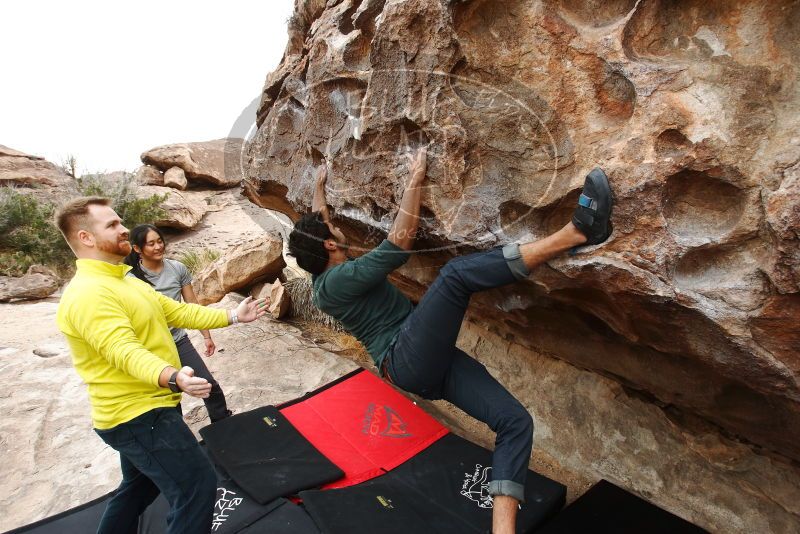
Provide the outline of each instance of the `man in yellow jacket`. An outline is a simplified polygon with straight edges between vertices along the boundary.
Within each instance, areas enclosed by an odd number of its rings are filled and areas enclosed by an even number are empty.
[[[58,325],[69,343],[75,368],[88,386],[94,428],[97,434],[120,454],[123,480],[116,494],[109,503],[100,524],[99,533],[135,531],[139,515],[162,492],[170,504],[168,533],[208,533],[211,527],[216,493],[216,478],[213,468],[180,414],[181,392],[200,398],[208,397],[211,386],[204,378],[194,377],[192,368],[182,367],[168,327],[211,329],[254,320],[265,314],[265,301],[247,298],[235,310],[219,310],[175,301],[162,295],[137,278],[125,276],[130,267],[120,263],[130,251],[127,230],[107,199],[100,197],[82,197],[67,203],[57,213],[55,221],[77,258],[77,272],[62,296],[57,315]]]

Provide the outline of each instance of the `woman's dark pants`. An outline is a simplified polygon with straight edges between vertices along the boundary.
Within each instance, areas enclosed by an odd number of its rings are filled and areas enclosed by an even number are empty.
[[[220,386],[213,376],[200,355],[194,347],[189,339],[188,334],[176,342],[180,360],[182,365],[190,367],[194,370],[194,375],[198,377],[205,378],[212,386],[209,397],[203,399],[211,421],[212,423],[220,420],[230,415],[227,406],[225,397]]]

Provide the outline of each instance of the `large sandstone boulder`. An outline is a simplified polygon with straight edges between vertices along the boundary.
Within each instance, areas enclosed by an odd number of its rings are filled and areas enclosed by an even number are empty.
[[[401,155],[406,146],[430,146],[422,248],[481,249],[511,241],[542,237],[567,222],[585,173],[597,164],[608,171],[617,197],[614,234],[608,244],[543,266],[529,282],[481,299],[482,320],[579,365],[602,371],[665,402],[688,409],[755,443],[800,460],[800,392],[797,361],[792,345],[759,342],[750,325],[765,313],[768,299],[792,299],[798,290],[796,212],[791,201],[799,188],[791,170],[800,156],[797,72],[797,5],[790,2],[691,2],[685,6],[658,1],[597,3],[409,0],[397,2],[347,0],[328,5],[306,29],[307,46],[288,54],[265,88],[258,132],[249,148],[246,190],[252,199],[296,216],[311,204],[313,169],[327,154],[333,165],[329,198],[354,239],[375,242],[396,212],[405,171]],[[433,274],[415,267],[403,272],[409,289],[419,295]],[[431,252],[419,261],[434,270],[451,254]],[[777,323],[773,314],[760,325]]]
[[[164,184],[166,187],[170,187],[181,190],[185,190],[187,186],[187,181],[184,170],[179,167],[172,167],[164,173]]]
[[[217,186],[228,187],[238,186],[242,179],[240,159],[242,155],[243,139],[226,138],[212,141],[175,144],[161,146],[148,150],[141,155],[142,162],[164,171],[174,167],[180,167],[190,181],[197,181]]]
[[[605,375],[686,419],[697,417],[750,445],[800,462],[800,363],[797,336],[800,263],[798,216],[800,132],[800,6],[797,2],[624,0],[609,2],[491,0],[345,0],[323,4],[298,2],[286,53],[279,68],[267,77],[258,114],[258,131],[246,150],[244,191],[254,203],[297,217],[311,206],[314,169],[327,159],[332,165],[328,196],[338,223],[354,243],[373,245],[382,239],[397,210],[406,171],[403,155],[408,147],[429,146],[429,172],[423,199],[420,253],[395,278],[405,292],[418,299],[444,262],[454,254],[547,235],[568,222],[586,172],[599,165],[609,174],[617,199],[610,242],[547,263],[523,283],[475,297],[470,319],[517,343]],[[517,371],[535,381],[535,372],[522,364]],[[535,407],[536,386],[529,402]]]
[[[148,165],[143,165],[138,168],[135,174],[135,179],[138,184],[143,185],[149,185],[164,186],[164,173],[154,166]]]
[[[170,187],[156,186],[141,186],[136,189],[137,197],[146,198],[155,195],[164,195],[168,197],[159,205],[165,212],[164,218],[153,222],[157,226],[174,228],[184,230],[195,228],[209,209],[206,199],[206,194],[201,192],[179,191]]]
[[[193,286],[201,304],[207,304],[217,302],[230,292],[245,288],[260,281],[274,281],[286,265],[282,255],[283,247],[282,239],[277,235],[266,234],[262,237],[253,239],[243,243],[226,252],[218,259],[195,276]]]
[[[68,184],[72,178],[56,165],[47,161],[43,157],[29,155],[14,149],[0,145],[0,186],[5,185],[32,187],[56,187]]]
[[[56,292],[60,286],[60,279],[52,270],[40,265],[32,265],[24,275],[20,277],[14,277],[0,276],[0,302],[6,302],[18,300],[34,300],[46,298]]]

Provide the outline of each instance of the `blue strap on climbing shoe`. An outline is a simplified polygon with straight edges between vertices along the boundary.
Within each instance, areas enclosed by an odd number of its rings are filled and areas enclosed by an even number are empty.
[[[578,205],[591,209],[596,209],[596,205],[595,201],[591,198],[581,193],[578,200]]]

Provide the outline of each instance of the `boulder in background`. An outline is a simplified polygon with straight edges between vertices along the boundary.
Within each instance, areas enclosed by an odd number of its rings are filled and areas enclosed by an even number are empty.
[[[138,183],[142,185],[149,185],[164,186],[164,174],[156,167],[149,165],[143,165],[138,168],[135,174],[135,178]]]
[[[195,276],[193,286],[200,303],[204,305],[217,302],[223,298],[227,293],[245,288],[259,281],[266,280],[275,280],[286,265],[282,255],[283,243],[281,237],[268,234],[262,237],[250,240],[237,246],[230,250]]]
[[[167,195],[167,199],[159,206],[166,212],[165,218],[152,222],[158,227],[169,227],[183,230],[195,228],[200,222],[209,208],[205,200],[206,194],[201,192],[179,191],[170,187],[152,186],[142,186],[137,189],[137,197],[145,198],[155,195]]]
[[[228,187],[238,186],[242,180],[240,159],[243,145],[243,139],[224,138],[218,140],[164,145],[148,150],[141,155],[142,162],[164,171],[174,167],[179,167],[185,172],[187,179],[193,182],[204,182],[215,186]]]
[[[0,302],[7,302],[17,300],[36,300],[45,298],[56,292],[60,286],[60,279],[52,270],[40,265],[32,265],[23,277],[12,277],[0,276]]]
[[[164,186],[180,190],[185,190],[187,186],[187,179],[184,171],[179,167],[172,167],[164,173]]]
[[[29,187],[56,187],[68,184],[73,179],[56,165],[38,156],[29,155],[0,144],[0,185],[11,185]]]

